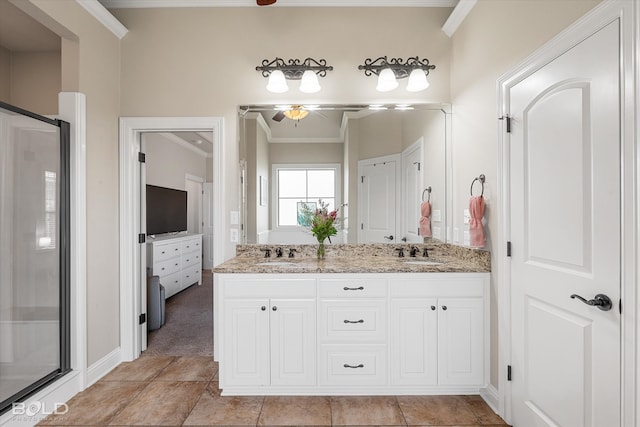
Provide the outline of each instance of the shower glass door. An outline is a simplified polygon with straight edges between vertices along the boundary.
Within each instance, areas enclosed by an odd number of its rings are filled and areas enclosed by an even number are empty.
[[[13,403],[26,399],[30,394],[69,371],[69,136],[68,123],[43,117],[0,102],[0,413],[10,410]]]

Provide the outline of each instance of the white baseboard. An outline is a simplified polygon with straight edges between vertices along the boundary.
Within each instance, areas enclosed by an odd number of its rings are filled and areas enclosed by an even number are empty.
[[[499,394],[497,389],[492,385],[490,383],[487,387],[480,390],[480,396],[484,399],[487,404],[496,414],[501,415],[498,410],[499,406]]]
[[[50,413],[55,410],[56,406],[62,404],[78,393],[83,390],[82,379],[81,373],[76,371],[72,371],[49,386],[41,390],[23,402],[25,406],[22,408],[28,408],[32,415],[25,414],[26,411],[20,412],[11,410],[0,416],[0,426],[9,427],[33,427]],[[41,408],[41,410],[34,410],[33,408]],[[60,410],[64,410],[63,406]]]
[[[95,363],[90,366],[87,371],[87,387],[91,386],[101,378],[107,374],[122,362],[122,357],[121,348],[119,347],[112,351]]]

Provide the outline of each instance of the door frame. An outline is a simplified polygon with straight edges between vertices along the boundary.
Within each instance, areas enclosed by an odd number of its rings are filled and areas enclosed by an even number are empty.
[[[194,182],[200,185],[201,195],[200,204],[200,208],[198,214],[199,220],[198,218],[198,223],[197,227],[199,231],[197,232],[202,235],[203,224],[202,226],[203,212],[202,195],[203,189],[203,185],[206,181],[204,177],[199,176],[188,173],[185,173],[185,190],[189,191],[187,188],[188,182]]]
[[[511,88],[537,70],[613,21],[620,19],[621,79],[621,189],[621,294],[624,308],[621,320],[621,387],[622,397],[621,414],[622,426],[635,425],[640,396],[636,392],[638,355],[636,349],[638,326],[638,294],[636,290],[640,283],[639,270],[635,262],[638,258],[639,230],[637,222],[640,211],[640,186],[636,179],[638,171],[636,140],[636,126],[640,120],[636,116],[637,107],[636,102],[640,87],[634,84],[638,77],[635,65],[639,55],[635,53],[640,38],[636,30],[640,28],[640,8],[633,2],[622,0],[604,0],[603,2],[498,79],[498,116],[503,117],[510,112],[509,95]],[[511,291],[510,260],[507,256],[507,243],[510,239],[510,163],[509,136],[506,132],[506,120],[499,120],[498,125],[499,143],[498,152],[499,222],[497,256],[493,258],[494,278],[498,280],[498,367],[498,412],[509,424],[512,420],[511,386],[507,379],[507,365],[511,365]]]
[[[120,341],[121,361],[130,361],[136,359],[140,354],[141,329],[138,324],[139,307],[141,303],[140,289],[142,277],[141,267],[141,251],[137,236],[144,231],[140,226],[140,169],[138,159],[142,132],[193,131],[210,131],[213,135],[213,219],[214,230],[220,233],[224,230],[224,200],[223,196],[224,182],[224,174],[222,154],[224,139],[224,121],[222,117],[121,117],[119,136],[119,210],[120,230],[119,239]],[[224,261],[224,238],[214,239],[214,266]]]
[[[426,190],[424,187],[424,166],[425,162],[424,153],[424,136],[420,136],[417,140],[407,147],[401,152],[401,163],[400,167],[401,179],[400,187],[401,191],[401,199],[399,204],[401,208],[397,211],[401,216],[400,220],[401,228],[398,235],[402,234],[405,238],[409,229],[409,225],[406,220],[406,217],[403,215],[404,211],[403,207],[407,206],[406,193],[407,184],[404,179],[406,175],[402,172],[407,168],[406,159],[407,155],[416,151],[418,151],[420,160],[419,165],[419,187],[418,191],[423,195]],[[418,205],[419,209],[422,201],[425,201],[421,199]],[[412,225],[418,228],[418,222]],[[416,243],[414,242],[406,242],[409,243]],[[420,197],[417,194],[416,197]]]

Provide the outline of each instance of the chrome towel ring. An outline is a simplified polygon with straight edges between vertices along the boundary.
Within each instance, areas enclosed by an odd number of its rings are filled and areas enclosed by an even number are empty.
[[[427,194],[428,192],[428,200],[426,201],[430,202],[430,197],[432,189],[431,185],[423,190],[422,197],[421,196],[422,201],[425,201],[424,196],[426,191]]]
[[[478,177],[474,178],[474,179],[471,184],[470,191],[472,197],[473,195],[473,187],[475,182],[478,181],[481,183],[481,197],[483,196],[484,190],[485,176],[484,174],[480,174]]]

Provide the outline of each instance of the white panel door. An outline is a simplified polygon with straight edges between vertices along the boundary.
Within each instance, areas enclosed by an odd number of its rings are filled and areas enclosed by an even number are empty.
[[[277,386],[298,385],[316,385],[316,300],[286,300],[272,299],[270,303],[271,343],[271,385]]]
[[[512,256],[511,260],[512,370],[512,421],[515,426],[611,427],[620,425],[620,317],[618,305],[620,294],[620,189],[619,22],[614,21],[518,83],[508,92],[512,121],[510,143],[510,179]],[[582,303],[574,293],[592,301],[597,294],[606,294],[613,303],[613,308],[607,311]]]
[[[203,250],[202,265],[203,269],[213,269],[213,232],[214,234],[213,225],[213,182],[205,182],[203,185],[202,208],[202,218]]]
[[[367,164],[361,168],[359,191],[360,204],[358,208],[360,212],[360,239],[359,243],[388,243],[396,239],[396,213],[398,197],[396,185],[397,161],[386,161]]]
[[[390,354],[391,356],[390,371],[391,385],[437,385],[438,355],[438,315],[436,298],[420,298],[418,299],[392,299],[391,306]]]
[[[421,197],[423,190],[423,140],[422,138],[402,152],[402,168],[401,172],[402,180],[401,184],[402,192],[402,199],[399,212],[402,217],[402,225],[401,238],[408,242],[423,243],[423,237],[419,235],[419,229]]]
[[[269,368],[269,299],[239,299],[226,301],[224,313],[224,338],[222,342],[226,344],[223,350],[223,358],[220,365],[224,369],[221,381],[221,386],[250,385],[269,385],[270,375]]]

